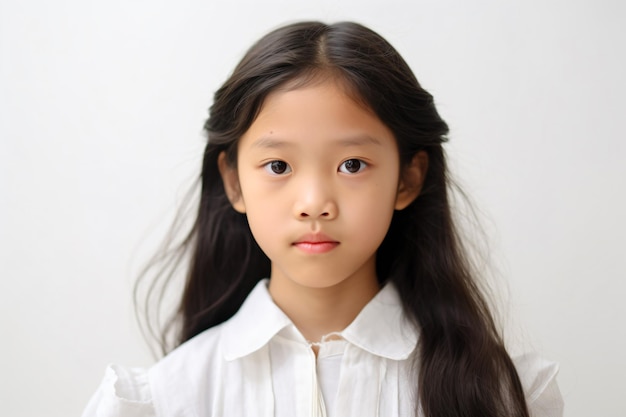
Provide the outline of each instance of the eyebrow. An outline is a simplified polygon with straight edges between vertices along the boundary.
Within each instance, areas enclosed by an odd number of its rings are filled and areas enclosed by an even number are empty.
[[[340,139],[337,142],[338,145],[346,147],[371,145],[382,146],[381,141],[374,137],[367,135],[354,135],[356,136],[351,136]],[[261,137],[252,144],[253,148],[259,148],[274,149],[294,146],[293,143],[282,139],[266,137]]]
[[[255,148],[264,148],[271,149],[287,147],[291,145],[288,141],[283,140],[279,139],[266,137],[262,137],[254,142],[252,146]]]

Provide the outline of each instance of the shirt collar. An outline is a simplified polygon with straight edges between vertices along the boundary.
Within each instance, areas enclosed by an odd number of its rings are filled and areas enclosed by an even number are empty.
[[[231,319],[225,323],[224,334],[224,354],[226,360],[233,360],[253,353],[268,343],[273,336],[283,328],[291,324],[291,320],[274,304],[268,289],[268,278],[259,282],[248,296],[237,313]]]
[[[393,283],[387,283],[378,293],[363,309],[352,323],[342,332],[342,336],[351,343],[375,355],[394,360],[402,360],[408,358],[416,348],[418,337],[418,332],[416,328],[407,318],[404,312],[398,292]]]
[[[349,342],[375,355],[394,360],[406,359],[415,349],[418,336],[417,330],[407,319],[403,311],[398,292],[393,284],[387,283],[378,293],[362,310],[353,322],[340,335]],[[268,289],[268,280],[264,279],[256,285],[239,310],[231,319],[224,324],[224,354],[226,360],[233,360],[251,354],[264,346],[279,332],[286,327],[293,326],[292,322],[273,301]]]

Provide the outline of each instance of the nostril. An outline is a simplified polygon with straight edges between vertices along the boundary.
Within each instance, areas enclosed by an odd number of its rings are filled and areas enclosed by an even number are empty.
[[[330,211],[326,211],[324,212],[318,214],[320,215],[313,215],[314,218],[329,218],[331,217],[331,213]],[[302,219],[311,217],[312,215],[306,212],[300,212],[298,215],[298,217]]]

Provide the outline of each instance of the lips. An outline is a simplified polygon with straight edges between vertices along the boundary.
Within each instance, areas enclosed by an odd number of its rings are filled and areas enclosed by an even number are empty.
[[[332,250],[338,246],[339,242],[328,236],[319,232],[318,234],[308,234],[303,236],[291,245],[306,253],[313,254],[319,254],[326,253]]]

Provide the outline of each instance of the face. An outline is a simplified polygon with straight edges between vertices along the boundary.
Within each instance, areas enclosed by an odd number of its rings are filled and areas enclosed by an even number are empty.
[[[230,198],[235,209],[246,214],[252,232],[258,244],[271,261],[271,286],[284,285],[318,288],[376,283],[375,262],[376,252],[387,232],[394,210],[404,208],[417,194],[404,191],[400,179],[399,153],[393,134],[372,111],[350,98],[336,83],[330,81],[296,89],[275,92],[268,96],[258,116],[239,141],[237,170],[220,166]]]

